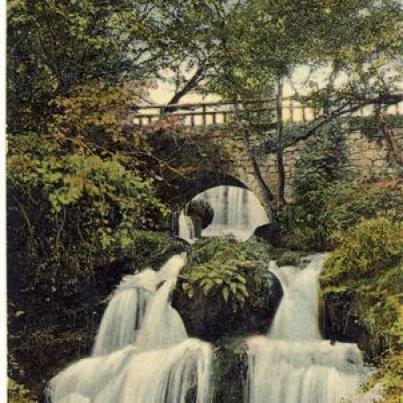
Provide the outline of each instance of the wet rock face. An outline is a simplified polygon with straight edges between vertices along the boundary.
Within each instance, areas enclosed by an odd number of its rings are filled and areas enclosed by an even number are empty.
[[[192,200],[188,205],[186,210],[186,214],[191,217],[195,228],[196,236],[200,237],[202,230],[212,223],[214,216],[214,211],[210,204],[203,200]]]
[[[325,338],[337,341],[353,343],[357,343],[359,347],[367,356],[370,359],[376,356],[383,348],[380,344],[375,342],[365,327],[361,323],[361,318],[354,313],[354,302],[352,296],[345,292],[330,292],[323,295],[322,313],[322,332]]]
[[[192,298],[189,297],[180,291],[180,283],[173,294],[172,305],[180,314],[184,322],[187,331],[190,337],[196,337],[210,342],[214,342],[223,337],[230,336],[256,334],[263,334],[267,332],[283,295],[282,287],[278,279],[270,272],[266,289],[262,292],[257,294],[250,290],[250,296],[246,298],[243,306],[234,311],[231,305],[224,302],[219,294],[204,296],[201,290],[196,290]]]
[[[281,227],[278,223],[274,222],[272,223],[265,224],[260,226],[255,229],[254,236],[255,236],[266,241],[274,246],[281,246]]]

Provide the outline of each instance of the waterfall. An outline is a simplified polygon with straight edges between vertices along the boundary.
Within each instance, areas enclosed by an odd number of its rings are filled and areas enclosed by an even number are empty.
[[[302,271],[299,267],[289,266],[281,267],[281,269],[273,267],[271,271],[278,277],[283,289],[283,298],[277,311],[269,333],[271,339],[296,340],[320,340],[321,336],[319,328],[319,310],[318,279],[323,260],[323,255],[315,255],[312,259],[309,265]]]
[[[248,338],[248,384],[245,398],[248,403],[339,403],[342,398],[349,399],[357,389],[363,376],[363,365],[361,353],[355,344],[343,343],[332,343],[321,338],[318,323],[318,278],[325,255],[310,256],[310,262],[305,269],[289,266],[278,268],[271,263],[270,269],[279,279],[283,287],[284,294],[268,335]]]
[[[175,344],[186,339],[187,335],[184,325],[177,311],[170,306],[169,299],[172,290],[176,283],[176,279],[170,279],[164,283],[153,300],[148,311],[142,327],[138,335],[137,344],[140,348],[144,349],[159,348]]]
[[[246,189],[233,186],[218,186],[213,188],[209,189],[195,197],[194,200],[203,200],[209,203],[214,211],[214,215],[212,223],[202,231],[202,236],[208,237],[228,235],[232,235],[240,241],[244,241],[253,235],[255,229],[259,226],[268,223],[268,219],[264,209],[253,193]],[[194,234],[193,225],[187,221],[184,213],[182,212],[179,218],[179,236],[184,239],[189,240],[194,239]]]
[[[179,231],[178,236],[181,238],[186,240],[190,242],[195,239],[195,231],[193,222],[191,218],[185,215],[183,211],[182,211],[179,216],[179,220],[178,225]]]
[[[176,279],[179,274],[181,269],[185,266],[187,259],[186,253],[182,253],[173,256],[163,265],[158,272],[158,278],[160,282],[170,279]]]
[[[134,355],[123,372],[106,384],[93,403],[187,403],[189,398],[195,403],[209,403],[210,391],[209,385],[211,373],[211,361],[212,351],[209,344],[195,339],[187,339],[181,343],[166,349],[143,352]]]
[[[137,330],[140,328],[143,321],[146,309],[156,288],[158,281],[158,276],[153,270],[148,269],[136,275],[125,276],[121,283],[115,291],[105,311],[98,331],[93,349],[92,355],[97,356],[110,353],[135,342]]]
[[[78,361],[65,369],[50,381],[47,392],[50,402],[55,403],[186,403],[190,397],[194,403],[208,403],[210,398],[210,383],[212,352],[210,344],[188,337],[180,315],[170,304],[170,295],[175,285],[178,274],[186,263],[186,253],[172,256],[156,273],[149,268],[137,274],[124,277],[121,283],[113,293],[101,322],[91,357]]]

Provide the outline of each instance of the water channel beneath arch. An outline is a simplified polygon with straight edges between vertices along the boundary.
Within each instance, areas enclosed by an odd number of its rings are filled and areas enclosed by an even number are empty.
[[[216,186],[205,191],[196,196],[193,200],[199,200],[207,202],[214,211],[214,216],[212,222],[201,233],[202,237],[207,237],[231,235],[240,241],[244,241],[252,236],[256,228],[269,222],[268,217],[263,207],[255,195],[249,190],[244,188],[233,186]],[[195,231],[193,223],[190,217],[186,216],[185,211],[182,211],[179,217],[179,236],[184,239],[191,242],[195,240]]]

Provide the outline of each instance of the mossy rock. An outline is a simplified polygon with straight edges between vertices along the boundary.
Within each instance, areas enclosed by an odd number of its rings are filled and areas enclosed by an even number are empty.
[[[200,223],[201,230],[205,228],[212,223],[214,216],[214,210],[208,202],[204,200],[193,200],[188,203],[186,210],[186,214],[192,218],[193,221],[196,217]]]
[[[278,266],[285,266],[289,265],[296,266],[300,263],[301,258],[301,254],[297,252],[291,251],[285,251],[276,262]]]
[[[247,386],[248,361],[246,339],[244,338],[221,338],[215,346],[214,351],[214,355],[212,381],[212,402],[219,403],[238,403],[241,401]]]
[[[272,223],[268,223],[257,227],[254,232],[254,236],[263,240],[275,246],[281,246],[281,233],[282,229],[279,223],[273,222]]]
[[[225,238],[216,239],[212,238],[195,244],[188,257],[188,263],[180,277],[173,296],[172,304],[182,316],[189,336],[196,337],[212,342],[226,336],[257,334],[267,332],[283,294],[280,282],[267,268],[269,257],[269,249],[262,243],[253,240],[246,243],[239,243],[233,239]]]
[[[130,243],[125,247],[116,252],[120,254],[116,260],[124,263],[124,270],[129,273],[133,273],[133,270],[138,270],[146,267],[151,267],[156,270],[168,259],[175,254],[183,252],[187,249],[187,244],[178,239],[176,239],[167,234],[162,232],[144,231],[137,230],[132,235]]]

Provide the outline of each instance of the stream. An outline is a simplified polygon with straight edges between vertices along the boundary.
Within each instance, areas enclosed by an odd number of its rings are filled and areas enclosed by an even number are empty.
[[[135,275],[126,276],[112,294],[106,309],[95,340],[92,356],[74,363],[51,380],[47,393],[51,403],[208,403],[212,401],[213,379],[212,374],[213,346],[204,341],[188,337],[180,314],[170,305],[170,296],[181,270],[186,263],[186,255],[182,253],[171,257],[157,272],[147,269]],[[284,294],[268,334],[247,338],[248,371],[244,396],[240,396],[240,401],[247,403],[335,403],[352,399],[364,375],[364,370],[361,352],[355,344],[332,342],[322,339],[319,327],[318,277],[324,260],[324,254],[316,254],[306,258],[309,264],[304,268],[292,266],[279,267],[271,260],[268,269],[278,277],[282,285]]]
[[[170,300],[179,275],[187,260],[186,253],[172,256],[158,271],[146,269],[137,274],[125,276],[111,295],[96,336],[91,357],[78,361],[57,375],[49,384],[48,395],[52,403],[92,402],[101,403],[211,403],[214,388],[213,369],[213,346],[204,341],[188,337],[182,318],[172,306]],[[244,393],[239,400],[248,403],[337,403],[341,401],[351,401],[365,374],[361,352],[355,344],[332,342],[322,339],[319,324],[319,289],[318,280],[325,256],[323,253],[305,257],[306,267],[288,266],[280,267],[273,261],[267,262],[268,268],[280,281],[284,294],[267,335],[250,336],[245,340],[247,355],[247,378],[244,383]],[[214,210],[213,221],[202,232],[203,237],[231,235],[240,241],[248,240],[257,226],[267,223],[267,216],[255,196],[248,190],[236,187],[218,186],[202,193],[194,199],[207,201]],[[191,221],[183,212],[179,218],[179,236],[192,242],[196,241]]]

